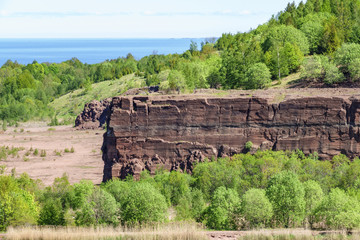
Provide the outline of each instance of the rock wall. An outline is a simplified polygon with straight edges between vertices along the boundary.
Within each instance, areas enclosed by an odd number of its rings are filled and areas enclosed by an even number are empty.
[[[228,156],[245,151],[245,142],[252,141],[254,149],[290,150],[300,149],[307,154],[317,151],[321,158],[326,159],[340,153],[353,157],[360,155],[360,97],[347,96],[323,97],[293,96],[289,97],[259,96],[243,95],[226,97],[206,96],[138,96],[116,97],[112,99],[108,120],[108,130],[104,135],[103,151],[104,169],[104,181],[117,177],[123,178],[132,173],[137,177],[142,170],[146,169],[153,173],[160,167],[170,170],[192,171],[195,162],[202,161],[206,158]]]
[[[102,128],[106,121],[110,113],[109,109],[111,101],[111,98],[108,98],[101,101],[94,100],[89,103],[85,104],[83,112],[79,115],[77,117],[75,121],[75,127],[79,129],[93,129]]]

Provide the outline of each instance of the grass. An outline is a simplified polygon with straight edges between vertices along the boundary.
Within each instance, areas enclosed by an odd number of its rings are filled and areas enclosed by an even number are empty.
[[[99,100],[120,95],[125,92],[129,89],[134,88],[139,88],[145,86],[145,81],[143,78],[135,77],[134,74],[130,74],[119,79],[115,80],[104,81],[99,83],[92,84],[91,89],[86,92],[84,89],[79,89],[55,99],[52,103],[49,104],[50,107],[54,108],[58,119],[64,122],[69,121],[73,121],[77,115],[81,113],[83,110],[85,103],[91,102],[93,99]]]
[[[64,239],[68,240],[77,239],[99,239],[140,240],[203,240],[208,239],[204,231],[195,224],[185,223],[174,223],[158,226],[135,228],[118,228],[104,227],[90,228],[68,227],[35,227],[13,228],[9,228],[6,234],[6,240],[17,240],[28,239],[26,240],[41,239],[53,240]]]
[[[360,239],[360,235],[357,233],[352,234],[354,235],[349,235],[345,232],[339,231],[333,231],[325,232],[315,231],[300,229],[277,229],[269,230],[263,229],[265,230],[261,230],[247,231],[243,232],[243,236],[239,237],[238,240],[320,240],[324,239],[329,240],[352,239]]]
[[[291,85],[295,83],[299,80],[300,80],[300,72],[296,73],[295,73],[281,79],[281,81],[275,80],[277,81],[273,81],[272,85],[268,88],[280,89],[287,88]]]

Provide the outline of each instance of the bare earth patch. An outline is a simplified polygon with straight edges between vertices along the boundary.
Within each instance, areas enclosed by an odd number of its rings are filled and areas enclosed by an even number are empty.
[[[80,131],[76,130],[71,126],[61,126],[51,127],[47,126],[43,123],[25,123],[16,128],[8,128],[7,131],[0,134],[0,147],[4,146],[22,148],[15,156],[9,155],[6,160],[0,161],[0,165],[4,165],[7,167],[6,172],[10,173],[11,169],[15,168],[17,174],[28,173],[31,178],[42,180],[45,185],[51,185],[56,177],[60,177],[65,173],[68,175],[70,183],[76,183],[83,179],[90,180],[95,184],[100,184],[102,180],[104,165],[102,159],[101,148],[104,130],[92,130]]]

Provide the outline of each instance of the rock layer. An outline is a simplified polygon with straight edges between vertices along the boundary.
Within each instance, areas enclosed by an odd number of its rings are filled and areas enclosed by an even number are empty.
[[[348,96],[324,97],[288,96],[251,96],[247,94],[232,97],[200,96],[193,95],[183,96],[137,96],[117,97],[113,98],[110,107],[108,119],[108,129],[104,136],[103,150],[104,170],[104,181],[116,177],[125,178],[129,173],[138,177],[139,173],[146,169],[153,173],[159,168],[191,172],[195,162],[203,161],[207,158],[228,156],[245,151],[245,143],[251,140],[254,149],[291,150],[300,149],[306,154],[317,152],[320,158],[326,159],[341,153],[354,157],[360,155],[360,97]]]

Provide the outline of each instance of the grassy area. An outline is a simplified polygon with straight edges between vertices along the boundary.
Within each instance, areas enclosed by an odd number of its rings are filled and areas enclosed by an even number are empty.
[[[290,86],[294,84],[299,80],[300,80],[300,72],[298,72],[290,75],[284,78],[282,78],[279,82],[277,79],[275,82],[274,80],[272,84],[269,88],[281,89],[285,88],[289,88]]]
[[[121,79],[105,81],[103,82],[92,84],[90,89],[79,89],[55,99],[49,106],[55,109],[57,117],[60,121],[73,122],[76,117],[83,109],[85,104],[95,99],[100,100],[111,97],[117,96],[125,92],[129,89],[134,88],[139,88],[145,86],[145,81],[143,78],[135,77],[133,74],[122,77]]]
[[[49,240],[66,239],[98,239],[145,240],[203,240],[208,239],[204,231],[199,228],[196,224],[186,223],[174,223],[159,226],[155,226],[136,228],[123,228],[99,227],[95,228],[65,227],[40,227],[10,228],[6,234],[6,239],[11,240],[20,240],[25,239],[29,240],[36,239],[45,239]]]

